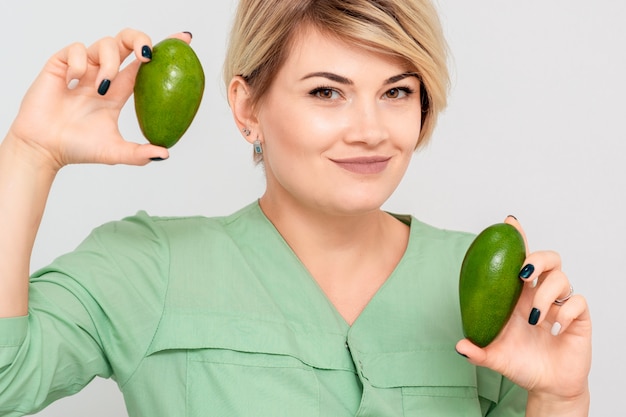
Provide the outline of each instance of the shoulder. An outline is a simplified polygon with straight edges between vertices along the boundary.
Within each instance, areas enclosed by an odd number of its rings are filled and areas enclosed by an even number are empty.
[[[411,227],[409,241],[403,258],[397,269],[398,273],[406,275],[407,279],[402,280],[408,285],[415,287],[415,291],[421,298],[427,293],[426,299],[439,300],[445,298],[449,303],[439,303],[437,307],[455,313],[458,305],[457,296],[458,278],[464,256],[474,237],[471,233],[440,228],[411,217],[409,222]]]
[[[448,255],[463,256],[465,252],[475,237],[475,234],[463,231],[447,229],[435,226],[422,221],[412,216],[406,216],[410,221],[411,232],[409,249],[416,250],[423,253],[428,252],[432,254],[439,253],[443,255]]]
[[[184,254],[187,248],[197,248],[196,253],[206,249],[207,245],[218,246],[219,242],[229,238],[228,224],[236,218],[238,213],[247,211],[245,208],[230,216],[218,217],[190,216],[184,217],[153,216],[144,211],[140,211],[133,215],[117,220],[105,223],[93,229],[85,239],[71,252],[61,255],[49,265],[35,272],[33,278],[52,272],[61,272],[65,275],[79,278],[84,285],[108,287],[107,282],[117,281],[119,285],[150,285],[159,287],[161,292],[167,288],[173,256]]]
[[[229,229],[232,229],[234,224],[250,222],[256,213],[257,204],[251,204],[230,215],[209,217],[200,215],[194,216],[167,216],[151,215],[142,210],[133,215],[118,220],[107,222],[93,229],[89,235],[81,245],[81,247],[94,243],[103,244],[114,240],[116,249],[122,247],[137,248],[137,244],[153,245],[162,245],[173,239],[188,239],[201,235],[205,238],[229,233]]]
[[[445,240],[472,240],[475,234],[469,232],[450,229],[445,228],[430,224],[419,219],[414,216],[409,216],[411,220],[411,228],[417,230],[420,234],[432,239]]]

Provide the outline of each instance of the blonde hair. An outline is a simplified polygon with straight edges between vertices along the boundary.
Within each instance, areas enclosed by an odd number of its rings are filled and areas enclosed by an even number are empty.
[[[242,76],[251,87],[253,105],[258,105],[270,86],[278,70],[285,61],[292,42],[299,30],[308,24],[325,33],[376,52],[387,54],[404,60],[420,77],[422,100],[421,129],[418,146],[423,146],[431,136],[438,114],[446,107],[449,82],[447,63],[447,47],[436,10],[429,0],[240,0],[236,14],[224,67],[224,80],[227,86],[234,76]]]

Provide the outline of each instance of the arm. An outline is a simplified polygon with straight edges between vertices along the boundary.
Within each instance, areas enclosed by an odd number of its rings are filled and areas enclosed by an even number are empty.
[[[45,204],[51,186],[56,174],[56,170],[46,165],[44,161],[38,160],[32,152],[10,133],[0,145],[0,231],[0,266],[0,317],[10,317],[27,315],[28,281],[30,258],[35,237],[42,217]]]
[[[169,275],[169,246],[159,227],[145,214],[141,213],[123,221],[111,222],[97,228],[72,252],[59,257],[51,264],[32,274],[29,287],[29,316],[0,320],[0,415],[20,415],[33,413],[57,399],[78,392],[96,376],[107,378],[111,377],[122,387],[133,376],[154,336],[162,314]]]
[[[153,158],[168,158],[167,150],[153,145],[126,142],[118,132],[117,121],[121,109],[131,95],[139,62],[149,60],[140,53],[152,44],[146,35],[132,30],[125,30],[113,38],[104,38],[88,47],[76,43],[63,49],[49,60],[26,94],[17,116],[0,146],[0,275],[0,415],[21,415],[34,412],[57,398],[77,392],[95,376],[127,377],[122,371],[136,365],[155,325],[145,326],[151,317],[160,317],[153,311],[161,307],[158,290],[153,292],[157,298],[154,304],[144,303],[144,308],[138,308],[137,302],[127,302],[104,312],[100,298],[121,302],[122,296],[108,297],[97,292],[98,284],[87,292],[84,278],[92,276],[80,270],[49,270],[45,276],[34,276],[29,284],[29,269],[31,253],[50,189],[58,171],[67,164],[90,163],[145,165]],[[116,328],[97,328],[108,321],[98,317],[124,314],[127,305],[145,313],[139,331],[120,319]],[[115,343],[118,339],[138,348],[118,353]],[[121,71],[120,63],[132,53],[138,58]],[[96,262],[84,261],[84,251],[71,257],[74,267],[77,256],[93,268]],[[104,79],[112,81],[106,93],[100,86]],[[137,300],[147,301],[129,290],[123,293]],[[107,285],[113,291],[122,291],[123,286]],[[94,259],[102,261],[103,257],[95,253]],[[126,278],[119,273],[112,278]],[[185,40],[190,40],[187,35],[179,34]]]
[[[82,163],[128,164],[141,165],[148,163],[151,158],[167,158],[167,150],[147,144],[142,145],[127,142],[121,137],[117,127],[117,120],[121,109],[131,94],[139,62],[149,60],[141,55],[142,47],[152,45],[146,34],[126,29],[113,38],[104,38],[89,47],[73,44],[61,50],[50,59],[25,96],[20,111],[0,147],[0,258],[0,317],[26,316],[28,305],[28,278],[31,252],[52,183],[58,170],[67,164]],[[132,52],[138,59],[120,71],[120,64]],[[103,80],[110,80],[110,87],[106,93],[101,87]]]

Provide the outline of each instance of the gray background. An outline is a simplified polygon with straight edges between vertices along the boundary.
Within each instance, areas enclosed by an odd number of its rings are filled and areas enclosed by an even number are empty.
[[[398,212],[411,213],[437,226],[476,232],[510,214],[516,215],[526,229],[531,249],[555,249],[562,254],[565,269],[577,290],[588,297],[594,322],[594,359],[591,377],[592,416],[609,415],[622,408],[622,377],[626,370],[621,350],[626,332],[622,319],[626,279],[623,272],[626,230],[624,192],[626,183],[624,118],[626,90],[626,2],[619,0],[526,0],[439,0],[439,6],[452,53],[453,84],[449,108],[441,118],[431,145],[416,156],[405,179],[385,208]],[[128,26],[146,31],[156,42],[171,33],[184,30],[194,32],[193,46],[202,60],[208,78],[205,97],[196,120],[182,141],[172,149],[170,160],[145,167],[70,166],[61,171],[54,185],[32,259],[32,268],[43,266],[56,256],[75,247],[95,225],[145,209],[154,215],[227,214],[257,198],[264,188],[262,170],[251,163],[251,149],[236,130],[228,109],[220,76],[222,58],[235,1],[204,1],[112,0],[92,4],[83,0],[27,1],[0,1],[1,74],[0,107],[0,131],[6,132],[29,85],[50,54],[73,41],[88,43]],[[120,394],[112,381],[96,380],[81,393],[60,401],[38,415],[43,416],[126,416]],[[130,102],[120,120],[121,130],[129,140],[143,141]]]

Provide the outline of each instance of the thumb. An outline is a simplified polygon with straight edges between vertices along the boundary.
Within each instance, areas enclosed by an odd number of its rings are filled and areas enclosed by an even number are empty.
[[[461,339],[456,345],[456,351],[463,356],[467,358],[469,362],[476,366],[486,367],[493,368],[493,364],[489,363],[489,359],[486,351],[475,345],[467,339]]]
[[[111,165],[120,164],[142,166],[154,161],[164,160],[169,158],[169,152],[166,148],[157,146],[150,144],[141,144],[123,141],[114,146],[109,146],[102,154],[102,162]]]

